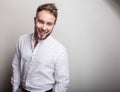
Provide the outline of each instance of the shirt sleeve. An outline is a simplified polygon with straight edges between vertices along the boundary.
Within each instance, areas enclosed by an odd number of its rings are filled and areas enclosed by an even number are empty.
[[[67,92],[67,90],[69,86],[69,78],[68,63],[68,59],[66,51],[67,50],[63,51],[57,56],[55,67],[55,85],[53,89],[53,92]]]
[[[19,42],[17,42],[16,47],[15,53],[12,64],[12,73],[11,82],[13,90],[12,92],[17,92],[18,89],[20,84],[20,70],[19,66],[20,58],[19,46]]]

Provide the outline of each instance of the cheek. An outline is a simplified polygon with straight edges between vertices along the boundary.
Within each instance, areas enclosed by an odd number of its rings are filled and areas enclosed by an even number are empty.
[[[53,26],[51,27],[49,27],[48,30],[52,31],[53,30]]]
[[[40,28],[41,26],[38,22],[37,24],[36,22],[35,27]]]

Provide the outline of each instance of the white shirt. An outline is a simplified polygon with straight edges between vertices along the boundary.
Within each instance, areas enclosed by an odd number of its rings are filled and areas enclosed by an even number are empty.
[[[51,36],[48,37],[44,40],[39,40],[39,41],[36,47],[34,49],[34,43],[35,41],[33,33],[29,34],[26,34],[20,37],[16,45],[16,50],[12,65],[13,69],[13,76],[12,74],[11,82],[13,86],[13,92],[16,92],[21,82],[23,87],[23,88],[31,92],[43,92],[52,88],[53,88],[53,92],[66,92],[68,87],[69,82],[68,63],[66,49]]]

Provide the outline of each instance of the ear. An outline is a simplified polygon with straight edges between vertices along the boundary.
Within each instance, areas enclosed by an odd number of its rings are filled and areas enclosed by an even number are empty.
[[[34,17],[34,24],[36,24],[36,17]]]

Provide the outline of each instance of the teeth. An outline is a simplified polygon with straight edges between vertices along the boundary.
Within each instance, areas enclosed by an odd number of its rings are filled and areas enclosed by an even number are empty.
[[[47,30],[37,30],[41,33],[45,33],[49,30],[45,29]]]

